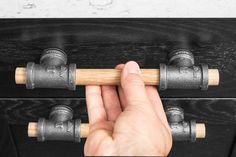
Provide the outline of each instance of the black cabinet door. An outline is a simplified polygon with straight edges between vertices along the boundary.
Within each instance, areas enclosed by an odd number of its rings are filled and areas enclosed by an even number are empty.
[[[5,119],[9,123],[17,150],[19,156],[74,156],[83,155],[83,147],[84,141],[79,144],[64,142],[50,142],[40,143],[27,137],[26,124],[30,121],[34,121],[41,117],[47,117],[50,109],[53,105],[60,104],[64,104],[71,105],[76,111],[76,117],[80,117],[85,121],[87,121],[84,87],[78,86],[76,91],[72,91],[56,89],[42,89],[28,90],[22,85],[16,85],[14,79],[14,71],[17,66],[25,66],[28,61],[38,62],[43,49],[53,47],[60,48],[67,52],[69,63],[76,63],[78,68],[111,68],[120,63],[124,63],[129,60],[134,60],[138,62],[142,68],[158,68],[160,63],[165,63],[167,60],[167,55],[170,48],[176,45],[190,49],[195,56],[196,64],[203,63],[207,63],[210,68],[218,68],[220,72],[220,85],[217,87],[209,87],[208,91],[192,90],[168,90],[159,92],[164,104],[176,104],[181,106],[186,112],[186,119],[195,119],[201,122],[205,122],[207,127],[207,137],[203,140],[199,140],[195,143],[189,143],[179,142],[174,143],[170,156],[199,156],[206,157],[210,156],[221,157],[233,155],[236,132],[236,31],[236,19],[0,19],[0,117]]]

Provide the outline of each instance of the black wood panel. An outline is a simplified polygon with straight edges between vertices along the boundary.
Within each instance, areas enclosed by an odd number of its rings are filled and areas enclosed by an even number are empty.
[[[45,89],[26,90],[24,86],[20,85],[15,85],[14,78],[14,71],[17,66],[25,66],[28,61],[38,62],[42,50],[51,47],[58,47],[68,52],[69,62],[76,63],[79,68],[111,68],[120,63],[124,63],[129,60],[134,60],[138,62],[142,68],[158,68],[160,63],[166,62],[167,54],[173,46],[182,47],[192,50],[196,58],[196,63],[208,63],[210,68],[219,68],[221,78],[219,87],[210,87],[209,91],[187,90],[171,90],[159,92],[165,104],[177,104],[184,108],[186,115],[186,119],[195,119],[201,122],[205,122],[207,127],[207,137],[203,140],[199,140],[195,143],[175,143],[171,152],[170,156],[198,156],[207,157],[211,156],[220,157],[224,157],[232,155],[235,150],[233,149],[236,138],[236,100],[235,96],[236,90],[236,71],[236,19],[0,19],[0,117],[12,124],[11,128],[19,155],[23,157],[32,156],[83,156],[83,143],[78,144],[63,142],[51,142],[39,143],[33,139],[29,139],[26,135],[27,131],[26,123],[30,121],[35,121],[40,117],[47,117],[51,107],[57,104],[63,104],[70,105],[75,111],[75,118],[81,117],[85,123],[87,120],[86,107],[84,97],[84,87],[78,87],[76,91]]]
[[[30,121],[37,121],[39,117],[43,117],[47,118],[49,115],[51,108],[56,105],[62,105],[60,104],[71,106],[74,110],[74,117],[76,118],[80,118],[85,121],[89,121],[88,120],[86,112],[86,108],[84,99],[58,99],[42,98],[44,99],[29,98],[23,99],[25,98],[19,99],[21,98],[15,98],[8,99],[10,98],[2,99],[4,98],[0,99],[0,117],[5,118],[9,123],[14,124],[19,124],[24,125],[28,123]]]
[[[188,157],[191,153],[191,157],[199,156],[206,157],[212,156],[217,157],[224,157],[229,156],[232,150],[234,139],[236,136],[236,99],[228,99],[222,100],[218,99],[197,99],[189,98],[183,99],[170,98],[162,100],[165,105],[170,105],[174,104],[182,107],[185,111],[186,120],[195,119],[199,122],[203,122],[206,123],[207,135],[205,139],[201,139],[194,143],[182,142],[175,142],[172,150],[170,156],[179,156]],[[17,147],[19,150],[20,156],[55,156],[61,157],[66,154],[69,156],[76,156],[83,155],[83,147],[84,143],[77,144],[66,142],[50,142],[40,143],[35,140],[37,139],[29,139],[27,136],[27,122],[32,121],[36,121],[40,117],[48,117],[51,107],[57,104],[61,104],[70,105],[75,111],[75,118],[81,117],[85,123],[87,121],[87,117],[85,99],[81,98],[62,98],[58,99],[48,98],[19,98],[11,99],[5,98],[7,99],[1,99],[0,103],[1,108],[0,109],[1,113],[0,114],[12,124],[12,129]]]
[[[38,62],[42,50],[51,47],[58,47],[66,51],[69,56],[69,62],[76,63],[79,68],[112,68],[119,63],[124,63],[129,60],[134,60],[138,62],[142,68],[158,68],[159,63],[166,62],[167,54],[172,47],[176,46],[188,48],[193,51],[197,63],[208,63],[211,68],[219,68],[221,79],[219,87],[211,87],[208,91],[190,90],[170,90],[159,93],[163,97],[235,97],[236,88],[234,86],[236,82],[235,74],[236,60],[236,29],[236,19],[11,19],[5,20],[1,19],[0,25],[0,97],[84,97],[84,87],[79,87],[76,92],[64,90],[59,90],[37,89],[32,91],[26,90],[24,86],[15,85],[14,80],[14,71],[17,66],[25,66],[28,61],[33,61]]]
[[[171,152],[169,156],[172,157],[200,157],[198,156],[205,157],[229,157],[231,153],[231,146],[234,140],[235,134],[234,126],[226,125],[220,125],[210,124],[208,127],[208,132],[210,132],[213,134],[208,134],[205,140],[199,140],[195,143],[183,142],[178,142],[174,143]],[[39,157],[50,157],[54,156],[61,157],[69,156],[72,157],[83,156],[84,140],[80,143],[77,144],[69,142],[37,142],[36,139],[29,139],[27,136],[26,126],[20,125],[13,125],[12,129],[15,136],[16,144],[19,150],[20,157],[32,157],[30,156]]]
[[[0,118],[0,125],[1,123],[0,132],[0,156],[5,157],[18,157],[18,149],[17,149],[13,138],[15,138],[12,135],[11,128],[10,130],[9,125],[7,121],[7,120]]]
[[[11,128],[13,132],[16,145],[19,151],[19,156],[22,157],[79,157],[84,155],[84,144],[85,140],[84,140],[80,143],[67,142],[49,141],[43,142],[39,142],[38,143],[36,139],[29,139],[27,135],[27,131],[26,129],[27,127],[23,125],[12,125]]]
[[[72,107],[74,111],[75,118],[82,118],[86,123],[87,119],[86,103],[84,98],[10,98],[12,99],[6,98],[0,98],[0,116],[6,119],[11,124],[22,124],[22,125],[26,124],[30,121],[37,121],[39,117],[48,117],[50,110],[54,105],[61,104],[68,105]],[[224,100],[218,99],[204,99],[182,98],[181,99],[175,98],[168,98],[162,99],[164,105],[177,105],[181,107],[185,110],[185,114],[187,119],[195,119],[201,122],[204,122],[208,124],[225,125],[230,124],[228,125],[236,124],[236,99],[228,99]]]

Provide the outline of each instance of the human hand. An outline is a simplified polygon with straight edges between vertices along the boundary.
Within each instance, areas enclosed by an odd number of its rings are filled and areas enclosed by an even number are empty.
[[[118,93],[115,86],[86,86],[86,97],[90,128],[90,132],[87,138],[84,149],[85,155],[107,155],[111,156],[126,155],[138,156],[143,155],[167,156],[172,146],[172,136],[170,130],[162,104],[162,103],[155,87],[151,86],[145,86],[140,76],[140,70],[138,64],[132,61],[125,64],[118,65],[116,68],[122,70],[121,79],[121,86],[118,87]]]

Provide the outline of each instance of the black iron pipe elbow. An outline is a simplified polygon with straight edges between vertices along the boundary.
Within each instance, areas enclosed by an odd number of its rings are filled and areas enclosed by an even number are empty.
[[[37,135],[37,140],[40,141],[50,140],[61,141],[70,141],[79,142],[81,141],[80,134],[80,128],[81,120],[79,119],[72,120],[73,116],[73,112],[72,109],[67,106],[63,105],[58,105],[53,108],[50,114],[50,116],[49,120],[45,119],[46,118],[41,118],[38,120]]]
[[[166,115],[168,120],[172,135],[174,141],[188,141],[195,142],[196,140],[196,121],[184,121],[184,113],[183,109],[177,106],[167,106],[165,109]]]
[[[196,89],[207,90],[208,88],[208,65],[206,64],[202,64],[198,66],[194,66],[194,57],[192,53],[190,51],[182,49],[178,49],[180,50],[176,50],[169,54],[169,61],[168,65],[164,64],[160,64],[160,81],[159,88],[160,90],[173,89]]]
[[[40,59],[40,64],[36,64],[32,62],[28,62],[26,69],[26,88],[29,89],[33,89],[38,87],[43,88],[67,88],[70,90],[75,90],[76,88],[75,79],[76,81],[76,64],[65,65],[67,64],[67,56],[62,50],[53,48],[54,49],[46,49],[42,55]]]

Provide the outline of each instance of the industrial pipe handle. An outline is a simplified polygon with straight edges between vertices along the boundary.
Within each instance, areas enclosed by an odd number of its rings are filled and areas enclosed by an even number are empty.
[[[29,122],[28,125],[28,137],[37,137],[38,135],[38,123],[36,122]],[[205,138],[206,134],[206,130],[205,125],[204,123],[196,123],[196,138]],[[87,123],[81,123],[80,126],[80,138],[87,138],[89,134],[89,124]]]
[[[81,119],[73,119],[73,110],[69,106],[63,105],[58,105],[53,107],[49,115],[49,119],[41,118],[36,122],[30,122],[28,125],[28,137],[37,137],[38,141],[52,140],[80,142],[81,138],[86,138],[89,134],[89,124],[85,123],[81,123]],[[197,123],[193,120],[189,121],[184,121],[184,113],[183,109],[177,106],[166,106],[165,111],[171,131],[172,135],[174,141],[188,141],[195,142],[197,138],[205,138],[206,133],[205,124],[203,123]]]
[[[76,85],[119,85],[120,83],[121,74],[121,70],[113,69],[76,69],[76,82],[75,80]],[[160,69],[141,69],[141,77],[146,85],[159,85],[160,81]],[[21,67],[17,67],[15,73],[15,80],[16,84],[26,84],[26,78],[27,72],[26,68]],[[218,86],[219,84],[219,74],[218,69],[209,69],[208,72],[208,77],[209,75],[208,81],[208,85],[211,86]]]
[[[76,69],[76,64],[71,64],[67,65],[67,55],[61,50],[53,48],[44,51],[42,55],[40,60],[40,64],[36,64],[32,62],[29,62],[26,67],[20,67],[16,68],[15,75],[15,80],[16,84],[26,84],[26,89],[43,88],[66,88],[70,90],[75,90],[77,85],[119,85],[120,83],[121,71],[116,69]],[[205,64],[201,64],[198,66],[194,66],[194,58],[193,54],[189,51],[185,50],[177,50],[172,52],[169,56],[170,58],[168,64],[160,64],[160,69],[141,69],[141,76],[143,80],[146,85],[159,85],[159,90],[172,89],[199,89],[206,90],[210,86],[217,86],[219,83],[219,73],[218,69],[208,69],[208,66]]]

